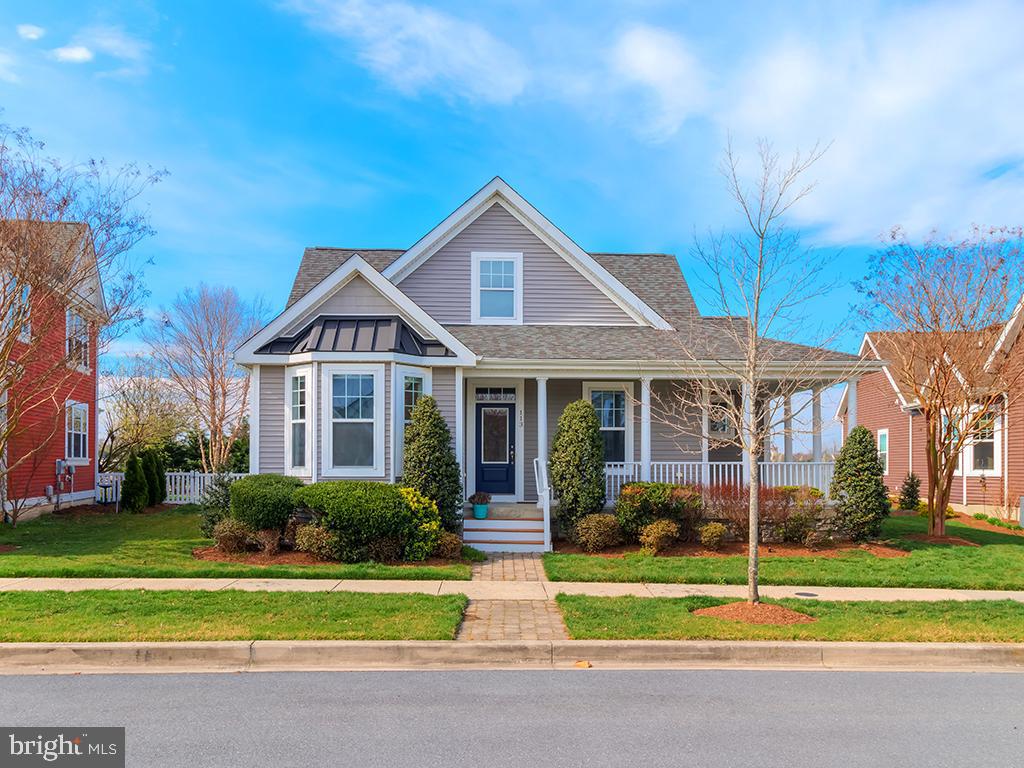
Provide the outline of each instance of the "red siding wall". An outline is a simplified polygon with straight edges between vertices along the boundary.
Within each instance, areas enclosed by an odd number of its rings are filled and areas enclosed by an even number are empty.
[[[9,474],[9,493],[12,498],[36,499],[44,496],[46,487],[56,485],[55,461],[65,458],[65,401],[72,400],[88,405],[89,463],[76,466],[73,484],[74,493],[94,490],[98,419],[96,398],[97,380],[97,341],[94,326],[90,334],[90,364],[88,372],[60,369],[55,371],[54,364],[65,357],[66,332],[63,308],[51,300],[33,299],[32,313],[53,312],[62,319],[48,324],[41,342],[43,352],[33,352],[21,387],[15,386],[12,397],[18,397],[19,393],[34,393],[39,404],[24,415],[23,423],[8,442],[9,462],[12,466],[21,461]],[[42,398],[38,382],[41,376],[53,379],[52,386],[44,388]],[[60,490],[63,495],[73,491],[69,483]]]
[[[876,372],[863,377],[858,381],[857,396],[857,423],[867,428],[877,437],[879,429],[889,429],[889,441],[888,472],[883,479],[892,494],[898,493],[903,480],[910,470],[910,428],[909,415],[901,409],[899,399],[884,372]],[[917,447],[915,444],[915,470],[921,475],[917,463]]]

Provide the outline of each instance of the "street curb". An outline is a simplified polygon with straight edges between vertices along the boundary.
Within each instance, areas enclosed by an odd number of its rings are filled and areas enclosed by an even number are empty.
[[[302,671],[413,669],[499,669],[510,668],[557,669],[578,667],[625,668],[958,671],[1024,672],[1024,644],[993,644],[715,641],[598,641],[455,642],[451,641],[253,641],[114,643],[0,643],[0,674],[64,673]]]

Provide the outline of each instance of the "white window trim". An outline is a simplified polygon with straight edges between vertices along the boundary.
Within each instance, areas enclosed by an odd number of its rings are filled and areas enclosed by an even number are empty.
[[[592,392],[597,391],[622,389],[625,393],[625,451],[624,462],[629,465],[635,461],[634,444],[634,415],[636,399],[635,400],[634,381],[616,381],[610,382],[584,381],[583,386],[583,398],[588,402],[592,402]]]
[[[80,372],[87,373],[90,371],[91,352],[91,334],[88,319],[81,313],[72,308],[67,308],[65,318],[65,353],[71,366]],[[76,316],[83,322],[85,330],[85,341],[84,343],[86,363],[83,365],[71,359],[71,320],[72,316]]]
[[[993,470],[973,470],[973,458],[974,442],[973,438],[966,441],[959,459],[957,474],[969,477],[1002,477],[1002,433],[1003,415],[993,409],[988,409],[994,411]]]
[[[63,452],[67,463],[74,466],[86,466],[91,462],[89,447],[89,417],[90,409],[88,404],[83,402],[69,399],[65,401],[64,418],[64,437]],[[71,457],[66,455],[67,451],[69,431],[67,426],[68,416],[68,409],[81,407],[84,410],[85,436],[84,442],[86,451],[86,457]]]
[[[473,251],[471,255],[471,323],[476,324],[501,325],[507,324],[514,325],[523,323],[523,254],[519,252],[481,252]],[[508,318],[480,317],[480,264],[481,260],[495,260],[514,261],[514,317]]]
[[[401,475],[404,457],[404,432],[405,428],[404,411],[404,385],[406,376],[419,377],[423,379],[423,395],[432,395],[432,369],[403,365],[396,365],[393,370],[392,389],[393,398],[392,407],[392,456],[393,476],[397,477]]]
[[[385,414],[386,398],[384,365],[323,364],[321,379],[322,402],[320,407],[322,452],[320,471],[321,477],[336,478],[352,477],[369,478],[385,478]],[[370,374],[374,376],[374,464],[370,467],[333,467],[333,451],[331,410],[333,401],[332,378],[333,374]]]
[[[311,476],[313,459],[312,455],[314,410],[313,391],[315,387],[312,366],[299,366],[285,368],[285,405],[285,475],[307,477]],[[299,376],[306,376],[305,461],[305,466],[293,466],[291,461],[292,457],[292,380]]]
[[[891,449],[889,432],[889,428],[877,429],[876,440],[876,449],[879,455],[880,456],[885,455],[883,470],[883,476],[889,476],[889,457]],[[882,435],[885,435],[886,449],[884,453],[878,448],[881,444]]]

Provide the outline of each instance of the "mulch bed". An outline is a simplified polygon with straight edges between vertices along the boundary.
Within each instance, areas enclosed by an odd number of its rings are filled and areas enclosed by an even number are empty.
[[[743,622],[748,624],[767,625],[787,625],[811,623],[816,622],[815,618],[777,604],[761,603],[754,604],[744,601],[740,601],[696,610],[691,613],[695,615]]]
[[[15,552],[19,548],[15,545],[3,544],[0,547],[0,554]]]
[[[54,516],[76,519],[100,515],[106,515],[115,513],[115,505],[111,503],[105,505],[96,503],[92,504],[69,506],[52,512]],[[145,515],[155,514],[174,509],[176,505],[166,504],[161,504],[144,509],[140,514]]]
[[[972,528],[1011,535],[1024,536],[1024,531],[1014,530],[993,525],[985,521],[976,519],[969,515],[961,513],[956,521]]]
[[[806,557],[829,558],[837,557],[849,551],[866,551],[878,557],[894,558],[909,556],[908,551],[878,543],[837,542],[830,546],[819,550],[812,550],[802,545],[790,544],[762,544],[759,550],[759,557]],[[748,547],[745,543],[732,542],[723,545],[721,549],[714,551],[708,550],[698,543],[680,543],[658,556],[696,557],[707,557],[746,556]],[[554,541],[554,552],[566,554],[588,554],[601,557],[620,558],[627,554],[640,553],[640,545],[631,544],[614,547],[595,553],[586,553],[576,545],[566,540]]]
[[[307,553],[290,550],[283,550],[273,555],[268,555],[262,552],[250,552],[229,554],[220,551],[214,546],[195,548],[191,553],[195,559],[207,561],[236,563],[259,566],[285,565],[290,566],[310,566],[343,565],[341,562],[317,560]],[[406,566],[442,566],[451,565],[462,561],[452,561],[439,558],[431,558],[413,563],[401,561],[381,564],[387,565]]]

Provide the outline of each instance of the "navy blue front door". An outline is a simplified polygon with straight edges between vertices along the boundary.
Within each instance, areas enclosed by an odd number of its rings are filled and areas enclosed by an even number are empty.
[[[476,490],[494,494],[516,494],[515,464],[515,405],[502,403],[478,403],[476,407]]]

